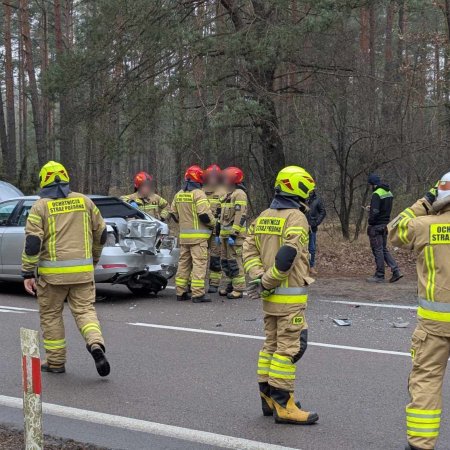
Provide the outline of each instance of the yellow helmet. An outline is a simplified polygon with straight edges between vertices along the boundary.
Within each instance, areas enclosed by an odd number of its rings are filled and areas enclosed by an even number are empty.
[[[41,168],[39,175],[40,187],[43,188],[52,184],[56,182],[67,183],[70,181],[67,171],[63,165],[54,161],[50,161]]]
[[[308,198],[311,192],[315,187],[315,182],[312,176],[304,169],[298,166],[287,166],[278,173],[275,184],[275,189],[281,192],[297,196],[305,200]]]

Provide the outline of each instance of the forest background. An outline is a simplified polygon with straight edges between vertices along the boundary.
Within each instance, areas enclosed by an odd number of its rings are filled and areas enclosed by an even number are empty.
[[[361,207],[371,198],[366,176],[374,170],[390,183],[395,194],[397,211],[420,196],[444,173],[450,170],[450,0],[49,0],[1,0],[0,11],[0,177],[20,187],[26,194],[36,190],[38,167],[50,159],[58,159],[70,169],[73,189],[96,194],[124,194],[132,191],[132,174],[143,169],[154,174],[159,192],[169,199],[180,186],[185,167],[193,163],[243,167],[254,215],[267,206],[272,195],[274,174],[285,164],[303,165],[315,176],[319,193],[325,200],[330,218],[345,239],[354,240],[364,230],[365,212]]]

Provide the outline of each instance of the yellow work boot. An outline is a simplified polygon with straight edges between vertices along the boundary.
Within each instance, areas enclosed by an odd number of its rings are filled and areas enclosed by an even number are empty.
[[[227,298],[230,299],[238,299],[243,298],[243,294],[242,292],[233,290],[233,291],[227,294]]]
[[[273,402],[270,396],[270,385],[266,382],[261,382],[263,383],[259,383],[259,387],[262,405],[262,409],[264,417],[265,416],[273,416],[273,408],[274,410]]]
[[[303,425],[309,425],[318,421],[319,417],[317,413],[305,411],[299,408],[294,399],[294,393],[289,391],[271,387],[271,397],[274,407],[274,415],[276,423],[294,424]]]

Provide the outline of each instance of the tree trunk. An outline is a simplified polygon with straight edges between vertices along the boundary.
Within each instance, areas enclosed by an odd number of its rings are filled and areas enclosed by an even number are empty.
[[[33,53],[28,6],[28,0],[19,0],[20,19],[22,24],[22,37],[24,45],[25,65],[28,76],[31,102],[36,142],[37,153],[38,157],[39,165],[45,165],[47,157],[46,133],[43,124],[42,109],[39,94],[33,58]]]
[[[245,60],[248,73],[245,73],[243,78],[249,80],[245,88],[247,92],[251,92],[262,109],[258,116],[252,116],[251,119],[261,143],[264,167],[264,177],[262,181],[272,192],[273,179],[277,172],[286,165],[283,143],[279,130],[279,122],[275,105],[272,97],[274,90],[274,83],[277,66],[276,59],[261,69],[255,59],[259,56],[248,54],[243,47],[240,57]],[[273,18],[271,9],[266,10],[265,3],[253,0],[254,19],[251,26],[255,29],[255,33],[263,38],[267,30],[267,23]],[[223,6],[229,15],[236,32],[241,32],[248,29],[246,22],[241,15],[241,11],[234,0],[220,0]]]
[[[391,0],[386,8],[386,21],[385,34],[384,57],[384,78],[383,88],[382,113],[385,125],[389,125],[391,116],[391,107],[392,101],[391,97],[392,93],[393,71],[393,51],[392,47],[393,29],[394,8],[393,1]]]
[[[71,111],[70,92],[65,90],[60,93],[59,98],[60,125],[59,128],[60,154],[60,159],[66,166],[71,176],[71,184],[74,189],[78,189],[77,166],[77,161],[72,157],[74,152],[74,129],[71,123]],[[64,54],[68,49],[69,36],[64,37],[63,30],[63,20],[61,0],[54,0],[54,6],[55,28],[56,58],[57,62],[61,65]],[[67,4],[64,9],[66,25],[71,18],[67,17],[68,11]]]
[[[8,142],[5,121],[4,108],[2,90],[0,84],[0,142],[3,158],[2,164],[1,175],[3,177],[7,171],[4,164],[5,156],[8,152]]]
[[[28,124],[27,115],[27,101],[26,90],[27,86],[25,72],[25,59],[22,34],[22,24],[19,20],[19,49],[18,53],[19,59],[19,65],[18,69],[19,79],[19,153],[21,164],[21,170],[23,173],[23,165],[25,158],[27,147],[27,122]]]
[[[447,28],[447,38],[445,50],[446,54],[444,72],[444,90],[445,94],[444,105],[446,129],[446,147],[447,149],[450,142],[450,0],[445,0],[445,13]]]
[[[4,4],[4,14],[5,18],[4,23],[4,35],[5,57],[5,73],[6,95],[7,134],[8,136],[8,148],[4,156],[5,177],[10,181],[14,182],[16,177],[17,164],[16,145],[15,105],[14,100],[14,83],[12,51],[11,21],[12,17],[12,7],[6,1]]]

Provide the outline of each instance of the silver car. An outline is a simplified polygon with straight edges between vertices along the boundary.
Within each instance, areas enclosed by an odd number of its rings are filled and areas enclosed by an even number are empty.
[[[167,224],[157,220],[115,197],[99,196],[89,196],[99,209],[107,224],[108,238],[95,272],[95,279],[97,283],[125,284],[135,295],[143,295],[156,294],[167,286],[167,282],[176,272],[178,261],[179,251],[176,247],[176,239],[170,236]],[[0,281],[8,281],[21,280],[21,257],[24,244],[24,229],[29,212],[38,196],[21,196],[0,202]]]

